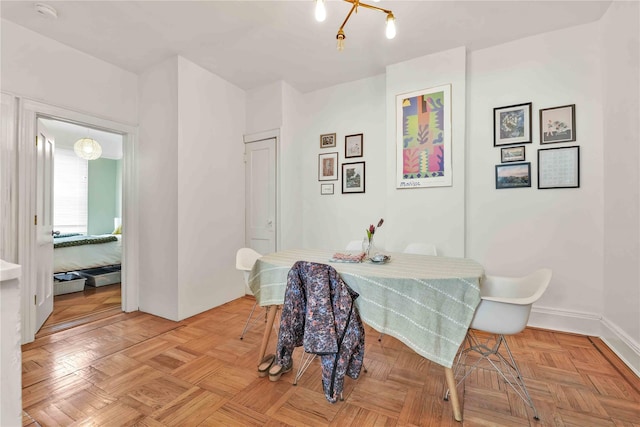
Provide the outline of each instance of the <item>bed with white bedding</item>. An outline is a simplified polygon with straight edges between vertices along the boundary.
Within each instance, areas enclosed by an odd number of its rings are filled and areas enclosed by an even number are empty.
[[[54,273],[62,273],[87,269],[104,266],[117,265],[121,264],[122,250],[122,235],[105,234],[107,235],[85,236],[72,236],[58,237],[54,238]]]

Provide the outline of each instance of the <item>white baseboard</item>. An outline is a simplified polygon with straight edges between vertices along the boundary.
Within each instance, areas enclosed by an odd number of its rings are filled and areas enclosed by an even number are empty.
[[[636,375],[640,377],[640,345],[636,342],[617,326],[607,319],[598,314],[559,310],[541,307],[536,307],[532,309],[528,325],[533,327],[592,336],[600,338]]]
[[[630,337],[616,325],[606,318],[604,318],[602,322],[603,333],[600,337],[614,353],[640,378],[640,345]]]

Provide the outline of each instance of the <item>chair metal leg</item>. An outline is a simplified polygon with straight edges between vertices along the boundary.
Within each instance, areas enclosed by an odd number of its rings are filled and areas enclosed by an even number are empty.
[[[250,324],[252,325],[257,321],[259,317],[253,318],[253,315],[255,310],[257,306],[257,301],[256,301],[253,306],[249,315],[246,322],[240,337],[240,340],[243,340],[244,336],[246,332],[249,328]]]
[[[297,385],[298,381],[306,371],[313,361],[317,355],[312,353],[307,353],[302,351],[299,367],[293,382],[293,385]]]
[[[454,375],[457,380],[455,385],[459,386],[473,370],[477,368],[482,361],[486,360],[501,377],[532,410],[534,414],[534,419],[538,420],[539,416],[527,389],[518,366],[512,354],[504,335],[493,335],[483,342],[480,341],[472,330],[469,330],[457,354],[454,365]],[[467,354],[472,351],[480,355],[480,358],[472,365],[466,365],[466,360]],[[444,398],[448,400],[449,390],[446,390]],[[503,355],[500,351],[503,346],[507,355]]]

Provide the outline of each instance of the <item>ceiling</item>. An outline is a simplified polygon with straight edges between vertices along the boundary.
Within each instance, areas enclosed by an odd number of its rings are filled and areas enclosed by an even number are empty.
[[[304,93],[338,84],[384,73],[386,65],[461,46],[476,50],[529,36],[598,20],[610,5],[610,1],[527,1],[521,0],[499,1],[415,1],[383,0],[375,5],[394,11],[398,37],[388,41],[384,35],[386,14],[362,8],[345,25],[346,47],[342,53],[336,50],[336,33],[351,6],[343,1],[327,0],[327,20],[321,24],[314,20],[314,4],[311,0],[269,1],[61,1],[41,0],[57,10],[57,19],[47,18],[35,11],[35,1],[0,1],[0,13],[3,18],[134,73],[138,73],[174,55],[180,55],[245,90],[282,80]]]

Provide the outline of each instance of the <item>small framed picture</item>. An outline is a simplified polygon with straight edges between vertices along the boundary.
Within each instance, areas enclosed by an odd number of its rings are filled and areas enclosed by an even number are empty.
[[[329,153],[319,154],[318,174],[318,181],[325,181],[338,180],[338,153],[336,152]]]
[[[496,181],[496,189],[518,188],[523,187],[531,187],[531,166],[530,161],[526,163],[518,163],[503,165],[496,165],[495,169]]]
[[[501,162],[503,163],[523,161],[525,160],[525,146],[519,146],[515,147],[509,147],[501,148]]]
[[[570,146],[572,147],[551,148],[538,150],[538,188],[543,189],[566,188],[580,188],[579,173],[579,146]]]
[[[336,133],[331,133],[333,134],[324,134],[320,135],[320,148],[323,148],[336,147]]]
[[[363,157],[363,134],[354,134],[345,136],[345,158]]]
[[[532,143],[531,118],[531,103],[525,103],[504,107],[494,108],[494,146],[528,143]]]
[[[320,194],[323,195],[330,195],[334,194],[334,184],[332,183],[324,183],[322,184],[321,185],[321,189]]]
[[[342,193],[365,193],[365,162],[356,162],[354,163],[343,163],[342,168]]]
[[[575,116],[575,104],[568,105],[550,108],[540,110],[540,143],[545,144],[567,142],[576,141]]]

